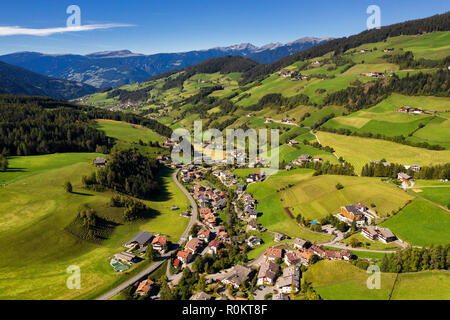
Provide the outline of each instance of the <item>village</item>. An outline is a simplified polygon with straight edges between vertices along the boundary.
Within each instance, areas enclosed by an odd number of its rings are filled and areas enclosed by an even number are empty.
[[[257,220],[264,213],[258,211],[258,201],[246,191],[249,185],[255,183],[262,183],[269,178],[265,171],[263,163],[251,164],[245,167],[255,169],[244,177],[238,177],[233,172],[238,166],[231,166],[225,163],[214,166],[190,165],[181,165],[171,162],[168,156],[159,156],[158,160],[163,164],[176,170],[178,179],[188,191],[194,200],[198,210],[190,210],[178,213],[183,217],[191,219],[194,212],[199,212],[186,240],[178,246],[170,243],[164,235],[154,235],[147,232],[141,232],[123,246],[128,250],[115,254],[110,263],[116,272],[124,272],[147,257],[149,250],[156,252],[158,257],[168,259],[167,274],[170,288],[176,287],[186,270],[200,274],[206,282],[208,290],[197,292],[189,299],[194,300],[226,299],[235,300],[248,300],[250,292],[255,299],[290,300],[300,294],[302,273],[311,265],[321,260],[340,260],[350,262],[355,259],[350,246],[339,242],[348,234],[359,232],[366,240],[405,245],[389,229],[376,226],[377,213],[366,205],[359,203],[342,205],[339,212],[329,213],[347,226],[344,232],[338,230],[335,224],[322,225],[313,221],[304,226],[336,237],[333,241],[322,244],[299,238],[292,239],[287,235],[266,230]],[[160,300],[159,294],[152,294],[158,283],[148,278],[134,284],[135,295]],[[320,163],[324,160],[320,157],[303,154],[284,168],[287,172],[308,163]],[[264,248],[259,256],[249,262],[245,253],[261,246]],[[398,178],[402,183],[410,183],[413,179],[405,173],[399,173]],[[267,246],[261,236],[270,234],[275,245]],[[225,263],[220,260],[225,256],[233,257],[232,261]],[[406,167],[412,170],[421,170],[420,166],[415,165]],[[294,218],[289,209],[285,208],[286,214]],[[180,210],[175,206],[170,209],[174,211]],[[231,226],[229,219],[236,219]],[[296,140],[290,140],[289,144],[295,144]],[[170,140],[165,143],[174,147]],[[372,164],[381,164],[379,160]],[[386,162],[382,165],[391,165]]]

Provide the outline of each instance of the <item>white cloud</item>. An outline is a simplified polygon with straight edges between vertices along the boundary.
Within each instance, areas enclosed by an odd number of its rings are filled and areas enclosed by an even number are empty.
[[[90,25],[84,25],[72,27],[45,28],[43,29],[24,28],[17,26],[12,26],[0,27],[0,36],[28,35],[35,36],[48,36],[54,34],[70,32],[75,32],[96,30],[101,29],[109,29],[117,27],[130,27],[135,25],[125,24],[92,24]]]

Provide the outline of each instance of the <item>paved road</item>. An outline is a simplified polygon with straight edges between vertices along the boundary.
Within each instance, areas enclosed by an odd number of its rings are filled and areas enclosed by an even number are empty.
[[[155,270],[165,262],[169,258],[173,251],[170,251],[162,256],[160,260],[154,263],[144,270],[135,276],[121,284],[112,290],[96,299],[98,300],[107,300],[119,293],[127,287],[144,278]],[[177,175],[180,170],[180,168],[174,172],[173,177],[175,183],[186,196],[189,200],[191,204],[192,208],[192,213],[190,221],[184,232],[177,243],[179,244],[183,243],[186,240],[190,230],[195,223],[198,222],[198,209],[196,204],[194,200],[186,189],[181,184],[177,179]]]

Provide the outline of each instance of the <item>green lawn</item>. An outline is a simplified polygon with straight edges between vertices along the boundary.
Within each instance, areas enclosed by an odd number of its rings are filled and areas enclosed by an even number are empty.
[[[439,208],[421,199],[417,199],[394,216],[382,224],[383,227],[389,228],[402,240],[417,246],[446,245],[450,243],[450,234],[448,231],[450,227],[450,213]]]
[[[356,239],[362,243],[362,246],[359,248],[365,248],[371,250],[396,250],[401,248],[401,247],[393,243],[387,244],[385,244],[380,241],[373,241],[368,239],[361,234],[357,233],[347,238],[342,241],[341,242],[345,244],[350,244],[351,239]],[[358,255],[358,251],[354,251],[356,252],[354,253]]]
[[[138,142],[141,140],[146,143],[150,141],[155,142],[162,142],[163,138],[159,135],[153,131],[147,128],[137,125],[130,124],[128,123],[110,120],[97,120],[97,129],[105,131],[106,135],[121,141],[132,142]]]
[[[100,193],[83,190],[81,186],[81,176],[93,171],[92,160],[97,154],[86,155],[67,154],[55,155],[58,160],[61,156],[67,164],[51,169],[51,162],[56,160],[47,159],[47,167],[35,165],[36,157],[26,157],[19,159],[14,159],[13,163],[34,163],[30,168],[23,165],[26,174],[23,178],[15,176],[15,181],[0,190],[0,299],[88,299],[93,298],[110,288],[119,281],[123,281],[127,276],[115,273],[109,264],[109,257],[123,250],[122,245],[139,231],[167,234],[172,241],[177,241],[189,221],[179,216],[179,211],[173,212],[169,209],[174,203],[183,210],[187,208],[188,201],[171,180],[171,172],[162,172],[161,183],[164,188],[163,196],[146,204],[160,213],[149,220],[117,225],[110,236],[99,245],[84,241],[66,232],[64,228],[72,222],[82,205],[87,204],[96,210],[101,217],[114,215],[120,212],[109,207],[110,192]],[[67,273],[66,268],[74,264],[81,268],[81,290],[68,290],[66,286]],[[64,191],[63,185],[68,179],[73,183],[75,193],[69,194]],[[142,262],[138,268],[145,267]]]
[[[450,182],[445,185],[425,186],[421,187],[419,182],[417,186],[417,187],[413,189],[413,192],[420,196],[442,205],[446,207],[446,206],[450,204]]]
[[[392,294],[392,300],[450,300],[450,273],[443,271],[427,271],[425,272],[400,274]]]

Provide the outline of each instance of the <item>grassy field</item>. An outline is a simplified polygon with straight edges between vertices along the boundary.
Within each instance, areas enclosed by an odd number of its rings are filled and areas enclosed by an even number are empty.
[[[363,166],[371,161],[385,158],[389,162],[405,164],[418,164],[423,166],[427,165],[447,163],[450,158],[450,150],[436,151],[413,147],[392,142],[382,140],[341,135],[325,132],[318,132],[317,135],[323,145],[330,146],[334,148],[337,154],[353,164],[357,173],[360,173]]]
[[[421,199],[417,199],[394,216],[382,224],[382,226],[389,228],[402,240],[417,246],[446,245],[450,243],[450,235],[448,231],[450,227],[450,213],[443,210]]]
[[[447,207],[450,203],[450,183],[446,183],[443,185],[433,185],[423,186],[420,182],[416,182],[416,186],[413,190],[416,194],[427,199],[440,204]]]
[[[28,157],[13,159],[12,164],[20,163],[26,174],[23,178],[15,176],[13,181],[0,192],[0,275],[0,299],[74,299],[93,298],[119,281],[123,281],[127,276],[115,273],[109,264],[109,257],[115,253],[122,251],[121,245],[140,231],[146,231],[168,235],[172,241],[177,241],[189,220],[178,216],[178,212],[173,212],[169,209],[174,203],[183,210],[188,207],[188,201],[172,181],[170,172],[163,172],[160,180],[164,190],[163,195],[154,201],[146,202],[148,206],[160,213],[148,220],[118,225],[112,232],[111,236],[100,245],[81,240],[65,231],[65,227],[70,224],[77,214],[80,207],[85,204],[95,209],[100,216],[110,216],[119,213],[108,206],[112,194],[108,192],[100,193],[88,191],[81,189],[81,176],[94,170],[91,161],[96,155],[63,154],[52,160],[53,155],[42,157]],[[68,290],[66,286],[67,273],[66,268],[74,264],[81,268],[81,290]],[[69,194],[64,191],[63,185],[69,179],[74,187],[74,193]],[[55,169],[51,169],[51,161],[61,163]],[[31,163],[30,168],[25,167],[27,163]],[[42,166],[37,164],[42,158]]]
[[[371,290],[367,288],[367,280],[370,275],[364,271],[346,262],[340,261],[320,261],[309,268],[304,277],[307,281],[311,282],[315,290],[320,294],[323,299],[330,300],[388,300],[392,291],[391,300],[419,300],[421,299],[448,300],[450,296],[450,274],[445,271],[428,271],[415,273],[399,274],[397,281],[395,282],[396,274],[384,273],[381,274],[381,289],[375,289]]]
[[[410,115],[398,112],[401,107],[405,105],[416,108],[421,108],[425,110],[445,111],[450,108],[450,99],[435,97],[421,97],[423,96],[411,97],[397,94],[393,94],[375,106],[368,109],[359,111],[346,116],[334,118],[323,125],[324,127],[338,129],[342,128],[359,133],[363,133],[382,134],[388,136],[398,136],[402,135],[406,137],[413,134],[413,136],[410,140],[418,142],[427,142],[431,144],[439,144],[447,147],[450,143],[446,134],[450,127],[450,121],[440,118],[436,118],[430,115]],[[425,126],[419,129],[420,124]]]
[[[382,217],[404,206],[408,200],[414,198],[396,188],[381,182],[379,178],[370,178],[345,176],[323,175],[296,182],[291,182],[293,186],[280,193],[283,207],[290,207],[294,215],[301,214],[305,217],[311,219],[317,219],[332,214],[338,213],[341,206],[343,206],[360,202],[369,206],[374,203],[377,206],[373,209],[377,212],[377,215]],[[338,191],[335,186],[339,183],[345,187]]]
[[[258,212],[263,214],[257,221],[267,228],[272,231],[285,233],[293,237],[298,237],[310,240],[314,242],[324,242],[331,239],[331,236],[313,232],[301,227],[296,224],[295,220],[290,219],[284,211],[280,200],[280,196],[277,190],[290,184],[298,182],[310,178],[312,174],[312,170],[304,169],[299,169],[288,172],[281,171],[264,182],[250,185],[248,190],[258,201]]]
[[[163,138],[159,135],[153,131],[147,128],[137,125],[130,124],[128,123],[110,120],[97,120],[97,129],[105,131],[106,135],[110,137],[114,138],[120,141],[133,142],[138,142],[141,140],[146,143],[150,141],[155,142],[163,142]]]

